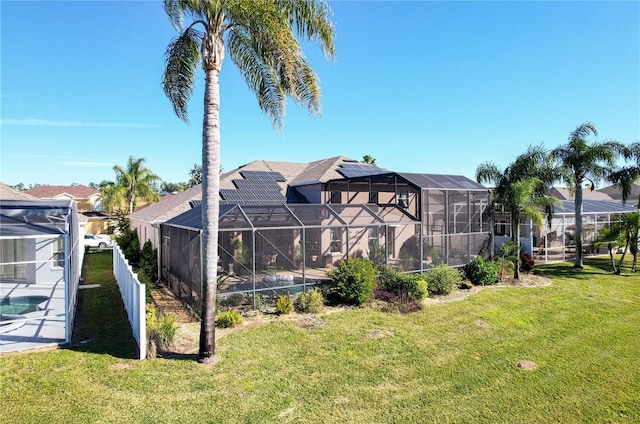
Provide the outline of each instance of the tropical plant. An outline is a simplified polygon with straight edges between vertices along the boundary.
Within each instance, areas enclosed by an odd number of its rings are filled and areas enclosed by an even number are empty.
[[[270,117],[274,128],[282,128],[287,96],[314,114],[320,114],[320,92],[318,80],[303,53],[295,34],[307,41],[318,43],[328,59],[334,56],[334,24],[328,19],[331,13],[327,4],[312,0],[228,0],[210,1],[164,0],[165,12],[180,35],[171,41],[166,51],[166,66],[163,78],[164,90],[180,120],[188,121],[187,104],[194,86],[198,65],[202,65],[205,75],[202,164],[203,258],[203,314],[198,362],[212,362],[215,357],[215,311],[218,233],[220,146],[220,107],[219,76],[224,57],[227,52],[251,90],[256,94],[260,108]],[[186,16],[194,19],[185,27],[182,19]]]
[[[627,152],[623,145],[615,141],[596,142],[590,143],[586,139],[591,135],[597,137],[598,133],[595,124],[586,121],[570,133],[567,144],[558,147],[551,152],[552,157],[558,161],[562,168],[562,178],[574,194],[575,214],[575,235],[576,251],[574,263],[575,268],[583,268],[582,245],[583,219],[582,213],[583,209],[583,186],[587,183],[590,190],[594,190],[598,182],[610,175],[616,166],[616,159]]]
[[[519,244],[512,241],[508,241],[501,246],[496,257],[496,263],[499,268],[500,282],[503,283],[504,281],[505,273],[508,272],[514,268],[519,268],[519,258],[517,255],[519,251]]]
[[[288,295],[281,295],[277,298],[275,306],[276,306],[276,313],[279,315],[285,314],[289,314],[293,309],[293,304],[290,296]]]
[[[515,244],[516,249],[515,256],[520,257],[520,220],[527,217],[541,230],[545,212],[550,223],[554,205],[560,205],[559,200],[547,195],[546,190],[558,177],[558,168],[554,167],[546,151],[540,146],[529,147],[526,153],[517,157],[515,161],[501,172],[493,162],[485,162],[476,169],[476,180],[480,183],[491,183],[495,185],[491,195],[493,208],[500,204],[510,213],[511,227],[511,239]],[[519,266],[514,266],[514,279],[519,279]]]
[[[363,162],[368,164],[375,165],[376,165],[376,160],[373,156],[366,154],[364,155],[363,156]]]
[[[125,168],[117,164],[113,169],[116,174],[116,180],[114,185],[109,186],[109,193],[117,200],[125,200],[128,206],[129,214],[133,213],[138,199],[149,201],[159,201],[159,196],[153,185],[161,182],[160,178],[150,170],[144,166],[145,158],[137,158],[130,156]]]
[[[632,189],[634,185],[640,177],[640,142],[636,142],[627,147],[623,153],[626,160],[632,161],[632,164],[620,167],[607,176],[606,178],[621,189],[623,203],[627,202],[628,198],[632,193]],[[637,200],[637,206],[640,210],[640,195]]]
[[[632,212],[620,215],[621,220],[619,224],[621,227],[621,231],[624,236],[625,242],[625,246],[617,267],[616,273],[621,273],[621,266],[624,260],[627,250],[632,254],[633,258],[631,272],[636,272],[637,265],[638,247],[640,228],[640,212]]]
[[[187,187],[190,188],[202,183],[202,168],[199,164],[194,164],[192,169],[189,171],[189,175],[190,179],[187,183]]]
[[[234,310],[228,310],[219,313],[216,317],[215,322],[216,327],[221,328],[227,328],[234,327],[242,323],[242,316],[238,311]]]
[[[625,238],[622,229],[622,225],[618,222],[616,222],[599,229],[594,242],[594,246],[596,249],[602,246],[606,246],[608,251],[612,268],[614,273],[617,273],[617,267],[614,256],[614,250],[625,244]]]

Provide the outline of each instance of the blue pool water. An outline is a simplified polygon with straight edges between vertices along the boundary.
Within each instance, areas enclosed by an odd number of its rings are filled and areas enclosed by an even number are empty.
[[[23,314],[39,310],[38,305],[49,299],[47,296],[22,296],[18,297],[6,297],[0,301],[0,314],[22,315]]]

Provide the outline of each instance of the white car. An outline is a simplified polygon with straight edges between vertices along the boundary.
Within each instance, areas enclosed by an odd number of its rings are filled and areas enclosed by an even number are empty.
[[[84,234],[84,245],[90,248],[105,248],[113,246],[113,241],[109,238],[107,236],[103,236],[91,234]]]

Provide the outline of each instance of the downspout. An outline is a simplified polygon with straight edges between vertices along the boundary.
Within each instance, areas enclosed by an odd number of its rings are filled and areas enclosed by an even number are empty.
[[[69,269],[71,265],[69,260],[70,256],[69,241],[69,226],[67,221],[66,231],[63,236],[64,242],[64,267],[63,271],[65,286],[65,343],[70,343],[72,331],[71,327],[69,310],[70,308],[70,274]]]

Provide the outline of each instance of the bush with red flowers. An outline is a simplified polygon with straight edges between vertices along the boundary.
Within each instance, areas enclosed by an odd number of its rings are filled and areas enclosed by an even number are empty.
[[[521,269],[525,272],[527,272],[531,271],[534,266],[534,261],[531,255],[527,254],[523,254],[520,259],[521,259]]]

